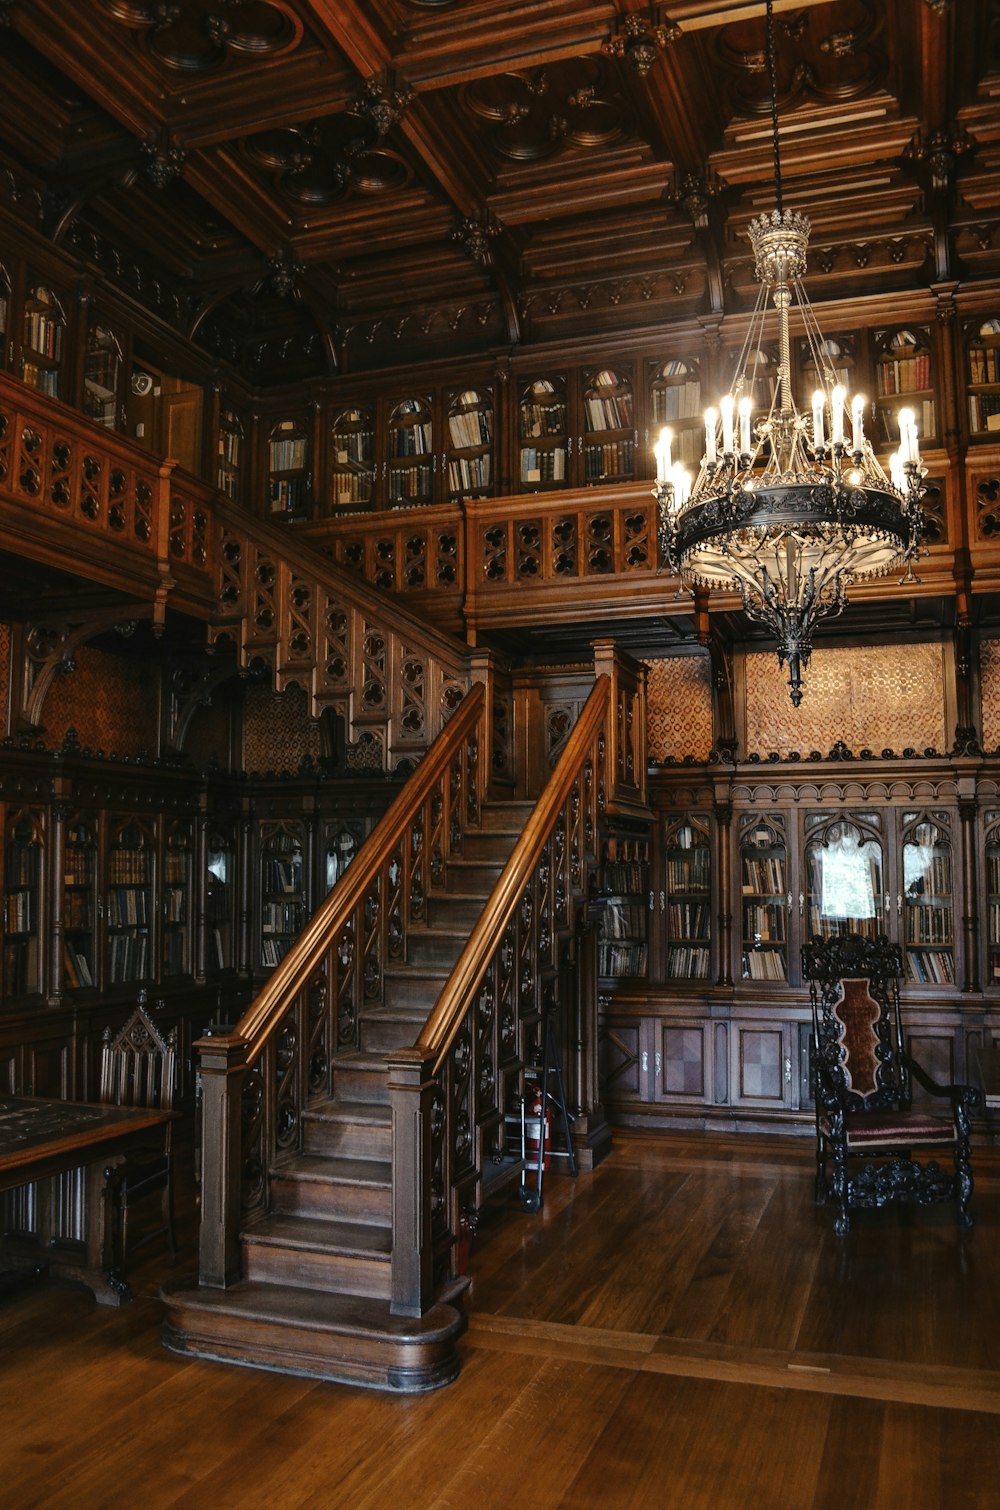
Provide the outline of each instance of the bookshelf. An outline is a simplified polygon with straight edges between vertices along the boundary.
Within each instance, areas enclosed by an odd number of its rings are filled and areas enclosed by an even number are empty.
[[[605,368],[585,375],[583,397],[584,443],[583,447],[584,483],[590,485],[631,480],[635,474],[636,440],[633,383],[628,374]]]
[[[60,381],[66,323],[66,317],[60,301],[49,288],[39,284],[29,288],[23,312],[21,354],[21,377],[26,384],[52,398],[60,397]]]
[[[107,918],[108,980],[111,984],[152,978],[154,966],[151,945],[151,927],[153,911],[154,849],[154,834],[135,819],[113,822],[108,871]]]
[[[326,838],[324,860],[324,876],[325,892],[329,892],[341,877],[357,853],[362,841],[362,833],[347,826],[343,826]]]
[[[306,916],[303,856],[304,848],[304,830],[301,822],[263,821],[260,828],[260,876],[261,932],[260,937],[261,965],[271,969],[282,961],[301,930]]]
[[[805,849],[807,937],[839,937],[852,932],[873,937],[882,930],[884,901],[884,848],[881,816],[876,813],[866,813],[851,821],[826,813],[806,814],[805,829]]]
[[[119,428],[119,395],[123,362],[122,345],[113,331],[102,323],[94,322],[88,326],[84,363],[83,406],[85,414],[96,423],[112,430]]]
[[[8,810],[4,851],[4,913],[3,992],[5,997],[37,992],[41,989],[40,918],[40,883],[43,872],[44,834],[42,813],[33,809]]]
[[[72,990],[98,986],[95,916],[98,844],[96,826],[92,821],[76,815],[69,819],[65,828],[62,897],[63,941],[63,970],[65,987]]]
[[[875,443],[895,450],[899,442],[898,410],[905,406],[914,410],[921,445],[930,444],[937,436],[936,404],[933,390],[934,376],[932,363],[929,330],[923,326],[875,332],[875,387]]]
[[[667,819],[664,839],[665,979],[708,980],[710,973],[711,847],[707,821],[695,816],[674,816]]]
[[[568,483],[569,440],[567,426],[566,381],[564,377],[535,379],[522,389],[519,400],[519,486],[520,492],[532,492],[565,487]]]
[[[491,496],[494,490],[493,463],[494,410],[492,392],[489,388],[461,390],[450,395],[447,414],[448,434],[447,477],[448,497],[453,500]]]
[[[390,507],[405,507],[431,503],[433,494],[433,477],[436,459],[433,453],[433,411],[430,399],[423,397],[408,397],[399,402],[390,410],[388,426],[388,500]]]
[[[238,414],[230,407],[222,407],[219,414],[216,473],[216,484],[220,491],[234,501],[239,499],[245,437],[244,427]]]
[[[674,434],[674,456],[690,468],[697,468],[704,452],[704,424],[699,363],[691,359],[672,359],[652,364],[649,375],[649,410],[650,424],[647,436],[647,447],[654,445],[662,426],[669,426]]]
[[[171,824],[167,831],[163,857],[163,879],[161,891],[162,925],[162,974],[164,978],[190,973],[190,925],[189,902],[191,891],[193,838],[190,822]]]
[[[946,813],[935,813],[934,818],[914,813],[904,813],[903,864],[903,936],[906,979],[911,982],[950,986],[955,980],[954,904],[952,870],[952,848]]]
[[[309,464],[309,437],[305,426],[297,420],[285,419],[275,424],[269,433],[268,444],[269,473],[268,482],[268,507],[271,514],[294,518],[304,517],[308,498]]]
[[[209,973],[233,967],[233,914],[235,867],[235,844],[232,835],[215,828],[208,835],[206,849],[206,966]]]
[[[370,508],[373,500],[374,480],[374,419],[372,411],[366,408],[346,408],[337,414],[332,423],[330,441],[331,459],[330,509]]]
[[[781,814],[751,815],[741,817],[739,828],[739,850],[742,932],[742,978],[747,981],[786,982],[788,977],[788,925],[791,895],[788,885],[788,861],[785,819]]]
[[[966,370],[969,431],[970,439],[990,438],[995,442],[1000,439],[1000,318],[989,318],[974,326],[966,348]]]
[[[604,841],[599,876],[599,891],[593,900],[598,913],[597,949],[599,976],[610,979],[646,977],[648,969],[648,920],[651,894],[650,885],[649,842],[647,838],[610,836]]]

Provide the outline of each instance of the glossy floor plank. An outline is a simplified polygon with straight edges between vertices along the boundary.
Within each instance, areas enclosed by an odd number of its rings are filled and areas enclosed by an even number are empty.
[[[994,1510],[1000,1500],[1000,1305],[995,1273],[1000,1234],[1000,1161],[992,1152],[977,1156],[976,1228],[962,1235],[944,1208],[864,1215],[846,1240],[833,1238],[830,1215],[813,1205],[811,1150],[805,1141],[617,1133],[614,1155],[592,1175],[550,1179],[542,1213],[523,1213],[515,1200],[481,1227],[473,1250],[470,1321],[458,1383],[431,1396],[403,1398],[176,1358],[160,1347],[158,1284],[190,1267],[194,1237],[193,1208],[183,1229],[187,1247],[176,1259],[150,1252],[134,1270],[137,1300],[121,1310],[100,1309],[82,1292],[47,1285],[0,1300],[0,1498],[6,1510],[139,1506],[143,1510],[226,1510],[230,1507],[344,1507],[348,1510],[501,1510],[508,1506],[677,1507],[689,1510]]]

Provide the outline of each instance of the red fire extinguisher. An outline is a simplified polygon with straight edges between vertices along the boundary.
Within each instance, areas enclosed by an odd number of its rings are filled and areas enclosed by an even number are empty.
[[[542,1172],[547,1172],[550,1167],[550,1151],[551,1147],[549,1111],[540,1085],[533,1090],[531,1107],[527,1114],[525,1143],[527,1171],[529,1176],[536,1176],[538,1171],[539,1139],[542,1138]]]

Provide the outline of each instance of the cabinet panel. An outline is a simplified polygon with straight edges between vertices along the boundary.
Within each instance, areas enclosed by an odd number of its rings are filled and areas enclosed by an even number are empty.
[[[685,1024],[654,1022],[654,1094],[657,1099],[678,1099],[704,1102],[710,1099],[709,1024],[696,1022]]]
[[[642,1019],[626,1020],[616,1018],[613,1022],[605,1024],[599,1037],[599,1078],[602,1089],[602,1098],[610,1102],[632,1101],[639,1102],[644,1099],[645,1087],[642,1066]]]
[[[732,1030],[732,1069],[733,1105],[782,1107],[789,1103],[791,1080],[790,1036],[787,1026],[761,1023],[735,1023]]]

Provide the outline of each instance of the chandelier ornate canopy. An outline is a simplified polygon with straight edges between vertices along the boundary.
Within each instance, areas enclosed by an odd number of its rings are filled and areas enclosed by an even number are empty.
[[[915,415],[908,407],[899,411],[900,444],[885,473],[864,430],[865,398],[849,395],[839,382],[802,283],[810,225],[807,217],[783,207],[778,138],[772,0],[767,0],[766,17],[777,208],[748,225],[760,291],[730,390],[705,416],[705,453],[695,478],[671,458],[672,432],[663,429],[656,449],[660,547],[663,563],[689,587],[738,589],[746,614],[775,633],[779,663],[787,668],[792,703],[799,706],[817,620],[839,614],[847,603],[847,584],[905,567],[905,581],[916,581],[911,567],[919,552],[924,518],[920,502],[924,489]],[[790,326],[793,302],[820,382],[808,413],[799,412],[792,393]],[[778,316],[778,374],[768,411],[754,413],[753,397],[770,300]]]

